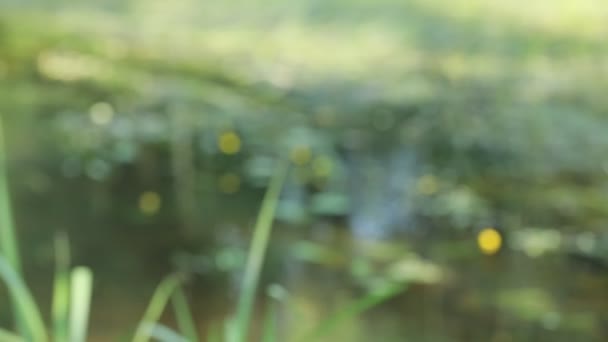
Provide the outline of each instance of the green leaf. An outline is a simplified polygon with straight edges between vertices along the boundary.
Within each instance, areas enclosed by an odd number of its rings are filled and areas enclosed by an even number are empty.
[[[221,335],[219,327],[215,324],[210,324],[207,334],[207,341],[210,342],[221,342]]]
[[[172,301],[177,322],[180,332],[187,337],[188,341],[193,342],[199,341],[198,335],[195,323],[185,295],[183,289],[178,286],[175,290],[172,297]]]
[[[4,329],[0,328],[0,341],[7,342],[26,342],[22,338],[14,333]]]
[[[289,164],[283,161],[278,167],[273,177],[263,200],[262,206],[255,225],[254,234],[246,265],[244,278],[237,308],[237,313],[234,330],[236,334],[235,340],[238,342],[246,341],[248,333],[250,319],[253,309],[255,294],[257,290],[260,275],[270,235],[272,228],[272,224],[279,200],[280,194],[288,172]]]
[[[70,326],[70,342],[85,342],[87,336],[88,320],[90,313],[90,306],[93,283],[93,276],[91,270],[85,267],[78,267],[73,270],[71,275]]]
[[[70,298],[70,283],[69,260],[70,259],[69,244],[65,234],[57,234],[55,241],[55,267],[54,284],[52,304],[52,309],[53,341],[68,341],[68,326]]]
[[[177,332],[170,328],[161,324],[150,324],[146,326],[149,330],[149,332],[151,337],[160,342],[191,342],[191,341]]]
[[[267,311],[264,327],[264,332],[262,342],[277,342],[277,331],[278,327],[277,316],[277,311],[275,303],[272,303],[268,312]]]
[[[11,298],[15,304],[15,309],[19,311],[22,325],[20,327],[24,338],[29,341],[43,342],[48,341],[42,317],[33,297],[23,280],[9,263],[5,257],[0,256],[0,276],[6,284]]]
[[[19,273],[21,269],[14,223],[12,214],[8,181],[8,174],[7,161],[4,143],[4,135],[1,115],[0,118],[0,249],[9,264]]]
[[[0,251],[1,255],[5,257],[7,262],[17,275],[21,273],[21,264],[19,256],[19,250],[16,237],[16,230],[14,224],[12,213],[8,180],[7,158],[4,143],[4,134],[1,114],[0,117]],[[21,334],[26,335],[27,333],[25,325],[27,319],[16,301],[16,297],[12,297],[12,302],[13,314],[16,325]]]
[[[151,336],[151,332],[150,327],[157,323],[161,316],[168,302],[175,290],[179,285],[181,281],[180,277],[177,275],[172,275],[165,278],[158,286],[153,295],[151,300],[137,329],[132,341],[135,342],[145,342],[149,340]]]
[[[381,290],[373,291],[371,293],[339,311],[333,314],[327,319],[326,319],[314,330],[303,338],[302,341],[313,341],[328,336],[339,326],[343,323],[359,315],[369,309],[398,294],[405,289],[405,285],[397,285],[387,287]]]

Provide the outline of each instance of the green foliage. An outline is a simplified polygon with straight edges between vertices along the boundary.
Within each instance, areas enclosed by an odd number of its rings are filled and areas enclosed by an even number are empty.
[[[8,342],[23,342],[24,340],[20,337],[9,331],[2,329],[0,329],[0,340]]]
[[[132,341],[135,342],[148,342],[156,325],[165,309],[165,307],[180,284],[181,281],[179,275],[173,275],[164,279],[158,286],[152,297],[141,321],[139,324]]]
[[[18,273],[21,269],[21,264],[18,253],[18,248],[11,207],[10,193],[8,187],[8,172],[4,132],[3,119],[0,114],[0,253],[0,265],[2,268],[2,277],[9,287],[9,291],[12,295],[11,297],[14,321],[20,332],[25,337],[33,338],[35,337],[40,338],[45,341],[46,337],[41,329],[41,320],[39,312],[29,292]]]
[[[53,326],[52,333],[55,341],[73,341],[77,342],[86,340],[92,288],[92,273],[88,268],[78,267],[69,272],[69,245],[66,237],[61,235],[56,238],[56,264],[52,312]],[[277,169],[263,201],[256,225],[247,263],[236,315],[226,321],[226,341],[246,341],[248,334],[260,275],[271,232],[272,224],[280,194],[288,172],[288,163],[282,163]],[[193,318],[181,286],[183,277],[179,275],[170,275],[159,284],[134,334],[132,342],[145,342],[154,337],[164,341],[199,341]],[[35,301],[22,279],[4,257],[0,257],[0,276],[8,286],[11,297],[16,304],[14,309],[21,313],[24,325],[23,339],[42,342],[47,340],[47,332]],[[401,287],[380,292],[374,292],[335,315],[310,335],[310,339],[315,339],[331,334],[334,328],[344,321],[383,301],[401,291]],[[272,304],[272,308],[267,314],[263,332],[263,341],[269,342],[277,341],[277,313],[276,306]],[[178,325],[183,336],[159,323],[169,301],[172,301]],[[0,330],[0,336],[8,341],[21,341],[20,337],[4,330]],[[211,331],[209,341],[219,338]]]
[[[331,315],[313,331],[308,335],[304,336],[301,341],[315,341],[325,337],[331,337],[335,329],[345,322],[352,319],[373,307],[404,291],[405,286],[401,285],[390,285],[383,288],[373,290],[370,293],[346,307],[342,308],[337,312]]]
[[[20,269],[20,262],[18,254],[18,249],[16,241],[15,231],[11,207],[10,194],[8,186],[7,175],[8,170],[6,153],[3,120],[2,116],[0,116],[0,244],[2,253],[11,265],[18,270]]]
[[[601,91],[606,85],[585,60],[602,57],[605,49],[599,42],[605,25],[600,16],[591,16],[582,30],[572,25],[597,4],[590,0],[587,7],[550,6],[545,2],[525,16],[510,5],[462,1],[453,3],[454,15],[435,2],[415,1],[399,4],[390,1],[346,3],[338,0],[315,5],[302,3],[287,12],[274,0],[244,17],[247,29],[229,26],[212,29],[189,26],[177,15],[193,16],[169,5],[153,5],[166,9],[166,22],[147,17],[136,25],[117,13],[101,16],[92,3],[80,17],[66,8],[53,14],[12,8],[1,19],[5,26],[2,44],[5,52],[1,94],[4,113],[24,112],[23,118],[11,120],[37,122],[42,114],[47,119],[35,135],[49,151],[38,152],[60,160],[68,157],[88,178],[108,178],[111,170],[136,161],[143,149],[171,144],[167,133],[177,112],[185,112],[184,131],[200,142],[193,152],[221,163],[214,137],[227,128],[237,128],[243,142],[243,153],[221,167],[243,172],[243,183],[262,184],[271,176],[263,158],[301,146],[309,146],[314,157],[328,157],[334,165],[331,175],[319,176],[312,162],[297,169],[306,183],[324,186],[309,204],[291,202],[280,210],[282,218],[300,223],[308,212],[338,215],[348,211],[349,196],[341,183],[348,168],[337,155],[338,148],[356,140],[360,153],[380,154],[389,149],[414,149],[419,159],[414,178],[428,172],[436,176],[442,186],[434,196],[422,196],[415,213],[455,227],[468,227],[486,219],[494,213],[525,212],[537,223],[556,226],[599,220],[608,211],[604,202],[589,200],[577,178],[601,186],[607,140],[603,132],[608,122],[600,112],[607,103]],[[90,109],[98,102],[112,105],[115,120],[101,127],[90,120]],[[228,17],[226,5],[187,4],[200,9],[200,20],[213,22]],[[269,38],[263,23],[265,16],[280,16],[287,15]],[[555,191],[586,205],[569,205],[546,193]],[[497,31],[488,30],[485,11],[494,15]],[[192,39],[206,41],[205,48],[179,43]],[[281,64],[269,57],[281,47]],[[127,6],[124,13],[137,17],[134,7]],[[134,39],[121,38],[115,32],[128,32]],[[542,13],[551,13],[554,20],[546,23]],[[70,74],[65,65],[82,65]],[[49,22],[50,28],[36,25],[40,21]],[[164,26],[167,36],[155,34]],[[546,201],[548,205],[534,206],[538,201]],[[253,2],[238,5],[247,9]],[[403,14],[397,21],[393,13]],[[349,30],[353,24],[362,29]]]
[[[198,334],[194,320],[185,295],[183,290],[181,287],[177,287],[173,295],[172,300],[174,310],[176,317],[177,322],[179,329],[187,339],[189,341],[199,341]]]
[[[53,333],[53,341],[67,341],[70,334],[70,282],[70,268],[69,243],[66,235],[58,235],[55,240],[55,269],[53,289],[52,317]],[[88,317],[88,311],[83,316]]]
[[[20,275],[16,273],[14,269],[4,257],[0,257],[0,276],[7,286],[14,304],[13,310],[17,313],[20,331],[24,339],[43,342],[48,340],[47,335],[40,311],[33,297]]]
[[[254,234],[246,265],[242,287],[242,291],[239,298],[239,302],[237,306],[237,314],[234,321],[237,327],[238,336],[236,337],[235,342],[243,342],[247,340],[251,315],[254,309],[256,293],[265,255],[267,249],[272,227],[272,224],[281,192],[288,170],[288,164],[284,163],[279,165],[262,203],[258,219],[254,228]]]
[[[93,276],[91,270],[85,267],[76,267],[71,271],[70,298],[70,319],[69,323],[70,335],[70,341],[79,342],[85,342],[87,338],[88,322],[90,309],[90,305],[93,286]]]

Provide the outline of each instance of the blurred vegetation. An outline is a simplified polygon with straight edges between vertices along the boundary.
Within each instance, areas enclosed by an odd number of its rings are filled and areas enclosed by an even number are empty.
[[[289,305],[281,306],[278,324],[284,340],[300,337],[296,322],[313,326],[323,320],[325,311],[350,304],[351,298],[395,282],[411,284],[406,292],[335,334],[338,340],[365,340],[386,331],[385,340],[400,340],[397,335],[423,341],[605,340],[608,303],[602,294],[607,285],[608,161],[608,100],[603,92],[608,87],[608,11],[600,0],[497,1],[459,0],[447,3],[437,0],[228,1],[209,4],[189,1],[8,1],[0,5],[0,110],[6,131],[9,175],[27,276],[49,280],[54,232],[67,231],[74,243],[74,259],[99,272],[99,302],[120,303],[121,298],[131,298],[118,315],[93,313],[91,332],[102,340],[125,335],[125,320],[134,324],[145,304],[140,292],[152,293],[161,276],[176,269],[195,274],[187,290],[202,331],[231,312],[233,287],[238,286],[254,217],[278,158],[289,158],[294,167],[277,208],[279,228],[274,233],[262,282],[282,284],[289,293]],[[483,239],[479,232],[494,226],[501,240]],[[33,287],[34,293],[45,299],[46,289]]]

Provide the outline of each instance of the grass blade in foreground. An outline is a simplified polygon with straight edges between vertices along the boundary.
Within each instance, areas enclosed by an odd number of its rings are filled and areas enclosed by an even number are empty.
[[[20,272],[21,268],[15,231],[10,202],[10,199],[8,185],[8,176],[6,151],[4,144],[4,134],[1,116],[0,117],[0,249],[8,262],[15,270],[18,274]]]
[[[364,297],[356,301],[342,310],[334,314],[320,324],[318,328],[311,333],[302,338],[301,341],[314,341],[328,336],[341,324],[359,315],[365,311],[396,295],[405,289],[406,285],[397,285],[379,291],[375,291]]]
[[[179,285],[181,281],[179,276],[175,275],[171,275],[164,279],[158,286],[154,293],[146,311],[140,323],[139,324],[132,342],[145,342],[149,340],[151,336],[152,330],[157,322],[160,318],[168,302],[175,290]]]
[[[264,327],[264,334],[261,342],[277,342],[277,335],[278,321],[276,303],[272,303],[269,310],[266,315],[266,319]]]
[[[258,285],[259,277],[263,263],[270,235],[273,221],[282,187],[286,177],[289,164],[282,161],[271,181],[268,189],[264,197],[262,205],[254,230],[254,234],[246,265],[244,278],[237,308],[236,325],[236,342],[245,341],[248,335],[249,323],[253,308],[254,300]]]
[[[70,321],[70,342],[85,342],[87,334],[88,322],[91,301],[93,276],[91,270],[85,267],[77,267],[72,271],[71,278]]]
[[[195,342],[188,339],[182,336],[178,333],[172,329],[163,325],[159,324],[151,324],[149,327],[151,338],[159,342]]]
[[[55,269],[52,307],[53,341],[68,341],[68,329],[70,293],[69,252],[69,244],[65,234],[57,234],[55,241],[55,259],[56,265]]]
[[[39,310],[30,292],[26,286],[22,278],[15,271],[4,257],[0,257],[0,276],[6,284],[16,309],[20,312],[22,333],[24,339],[28,341],[44,342],[47,341],[47,337],[44,324]]]
[[[25,342],[25,340],[20,337],[12,332],[8,331],[4,329],[0,328],[0,341],[5,342]]]
[[[0,341],[7,342],[25,342],[22,338],[12,332],[0,328]]]
[[[6,259],[9,264],[18,275],[21,271],[21,264],[19,256],[19,251],[12,214],[8,183],[8,171],[2,119],[0,114],[0,252]],[[24,313],[12,297],[11,302],[13,310],[14,321],[20,333],[23,335],[27,334],[24,321],[27,319],[23,317]]]
[[[207,342],[221,342],[221,335],[219,326],[215,324],[210,324],[208,328],[207,335]]]
[[[186,297],[182,288],[178,286],[175,291],[172,297],[172,301],[177,322],[180,331],[183,335],[187,337],[188,341],[193,342],[199,341],[197,330],[194,322],[192,314],[188,306],[188,303]]]

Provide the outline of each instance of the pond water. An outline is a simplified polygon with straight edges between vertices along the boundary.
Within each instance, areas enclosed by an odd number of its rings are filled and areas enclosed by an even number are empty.
[[[283,340],[294,340],[376,288],[393,283],[405,284],[402,292],[355,318],[345,321],[328,340],[365,341],[378,338],[389,341],[413,340],[430,341],[492,341],[535,340],[542,341],[601,340],[605,336],[607,300],[603,295],[608,279],[605,266],[596,260],[571,253],[573,245],[583,245],[585,237],[556,232],[549,234],[527,229],[499,230],[504,243],[497,254],[487,255],[480,249],[479,228],[455,231],[403,216],[388,218],[392,209],[378,204],[381,196],[361,206],[362,213],[338,215],[314,215],[300,220],[279,219],[274,226],[260,293],[257,319],[260,324],[269,305],[278,307],[280,333]],[[233,312],[251,231],[264,189],[245,187],[232,195],[214,191],[208,203],[198,199],[195,206],[202,208],[194,234],[183,231],[188,225],[172,212],[171,193],[165,195],[162,183],[149,187],[138,187],[126,172],[116,171],[115,176],[102,181],[47,175],[43,192],[17,191],[15,206],[29,278],[36,295],[47,308],[50,302],[53,259],[52,241],[56,232],[67,231],[71,240],[73,262],[90,266],[95,272],[95,289],[92,314],[91,341],[121,340],[127,337],[141,316],[156,285],[169,272],[180,270],[190,275],[186,288],[201,334],[218,327],[227,316]],[[20,173],[12,173],[16,189],[31,171],[40,170],[23,166]],[[357,224],[361,216],[378,231],[363,230]],[[283,198],[287,207],[294,205],[290,189],[286,186]],[[164,318],[169,325],[173,319],[170,315]],[[392,201],[390,190],[383,195]],[[561,247],[555,247],[556,233]],[[359,180],[359,190],[366,185]]]

